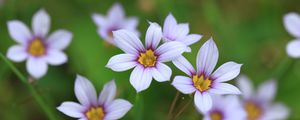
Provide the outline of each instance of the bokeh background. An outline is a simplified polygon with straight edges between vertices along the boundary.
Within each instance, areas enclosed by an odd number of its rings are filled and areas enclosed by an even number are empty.
[[[296,0],[178,0],[122,0],[118,1],[110,0],[1,0],[0,4],[0,52],[6,54],[7,49],[15,43],[8,34],[6,22],[14,19],[18,19],[30,25],[33,14],[43,7],[51,15],[51,32],[60,28],[64,28],[71,31],[74,35],[71,45],[65,50],[69,58],[69,62],[61,66],[50,67],[46,76],[32,84],[41,96],[45,99],[57,118],[66,120],[71,119],[55,109],[59,105],[64,101],[77,101],[74,94],[74,82],[76,74],[80,74],[90,79],[94,84],[99,92],[102,88],[103,84],[110,80],[115,79],[117,84],[118,97],[128,99],[131,103],[135,102],[136,92],[129,82],[130,71],[124,72],[114,72],[105,66],[110,57],[123,51],[112,46],[108,46],[99,36],[96,31],[96,27],[91,18],[91,14],[95,12],[105,14],[112,5],[116,2],[121,2],[128,16],[137,16],[140,22],[138,28],[142,34],[142,41],[144,38],[145,32],[148,26],[147,20],[157,22],[162,25],[164,20],[168,13],[172,13],[179,22],[189,22],[191,33],[196,33],[204,35],[200,42],[192,45],[192,52],[183,54],[195,65],[196,57],[199,48],[208,38],[212,36],[216,42],[219,49],[220,54],[218,66],[227,61],[235,61],[244,64],[241,73],[249,76],[253,81],[256,86],[266,80],[273,78],[278,79],[278,90],[275,101],[280,101],[285,103],[291,110],[290,120],[300,120],[300,87],[300,64],[299,60],[289,58],[285,51],[285,47],[289,40],[294,39],[285,30],[282,19],[283,15],[289,12],[296,12],[300,13],[299,5],[300,1]],[[47,119],[45,115],[33,98],[27,88],[11,70],[7,64],[0,60],[0,120],[38,120]],[[144,120],[159,120],[166,119],[170,105],[176,93],[175,88],[171,86],[169,82],[160,83],[153,81],[149,89],[141,93],[142,101],[139,112],[135,107],[122,119],[131,120],[135,118],[140,118]],[[195,109],[193,103],[180,115],[179,120],[198,120],[202,117]],[[14,63],[17,67],[24,75],[28,76],[24,63]],[[180,95],[179,103],[175,106],[186,103],[190,98],[185,95]],[[173,70],[173,75],[184,74],[169,63]],[[231,83],[235,83],[234,79]]]

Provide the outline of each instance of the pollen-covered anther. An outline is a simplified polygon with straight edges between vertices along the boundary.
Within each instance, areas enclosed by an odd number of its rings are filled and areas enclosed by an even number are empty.
[[[262,112],[261,108],[256,104],[252,102],[248,102],[244,104],[246,105],[244,106],[248,116],[247,115],[248,120],[256,120],[261,116]]]
[[[28,48],[28,52],[32,55],[38,57],[44,55],[45,55],[46,51],[46,47],[43,42],[42,40],[37,38],[37,39],[32,40],[29,44]]]
[[[89,119],[87,120],[103,120],[105,114],[102,108],[103,107],[94,107],[90,108],[86,113],[86,117]]]
[[[198,75],[194,75],[192,79],[193,81],[194,86],[200,91],[202,92],[208,90],[211,86],[211,80],[208,78],[205,79],[203,75],[202,74],[199,78]]]
[[[157,60],[157,56],[155,55],[153,50],[150,49],[148,50],[144,53],[140,53],[140,54],[138,58],[138,62],[144,66],[145,67],[151,67],[155,66]]]

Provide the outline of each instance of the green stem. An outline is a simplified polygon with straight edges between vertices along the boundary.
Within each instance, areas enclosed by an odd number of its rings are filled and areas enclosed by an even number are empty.
[[[22,74],[7,58],[1,53],[0,52],[0,56],[3,60],[12,70],[17,76],[28,88],[33,97],[39,105],[43,110],[47,116],[49,120],[57,120],[54,114],[49,108],[43,100],[39,95],[32,85],[30,85],[26,77],[23,75]]]
[[[282,79],[288,75],[290,73],[289,70],[292,69],[295,63],[295,60],[287,57],[286,58],[282,60],[282,61],[271,75],[271,78],[276,78],[278,80]]]
[[[136,95],[135,102],[135,106],[134,104],[135,110],[135,120],[142,120],[143,118],[143,102],[142,95],[141,97],[139,93],[137,93]]]

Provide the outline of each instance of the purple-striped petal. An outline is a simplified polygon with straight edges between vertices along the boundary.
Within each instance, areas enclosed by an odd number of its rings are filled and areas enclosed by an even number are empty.
[[[164,22],[163,31],[163,36],[167,38],[167,39],[171,39],[175,38],[176,34],[174,34],[175,31],[177,26],[177,22],[173,15],[170,13],[166,18]]]
[[[236,87],[230,84],[226,83],[214,83],[213,86],[213,88],[210,88],[209,91],[210,93],[219,94],[241,94],[240,90]]]
[[[212,107],[212,100],[210,95],[208,94],[210,93],[204,92],[202,93],[198,91],[197,90],[194,96],[194,102],[196,106],[197,110],[203,113],[205,113],[211,109]]]
[[[131,84],[135,89],[138,93],[146,89],[150,86],[152,80],[151,69],[144,68],[143,66],[139,65],[137,66],[136,66],[134,70],[132,72],[130,76],[130,82]]]
[[[223,82],[228,81],[233,79],[239,75],[242,64],[238,64],[234,62],[229,62],[225,63],[218,68],[212,75],[212,76],[215,80],[215,82]]]
[[[172,73],[172,70],[166,65],[162,63],[159,62],[157,63],[155,68],[152,68],[151,72],[153,77],[156,81],[161,82],[169,81]]]
[[[187,36],[189,32],[189,24],[187,23],[180,23],[182,24],[178,24],[176,28],[176,41],[179,37],[180,38]]]
[[[193,85],[193,82],[191,78],[183,76],[176,76],[173,81],[172,84],[177,90],[185,94],[190,94],[196,91],[196,89]]]
[[[136,66],[137,64],[137,62],[135,60],[138,58],[134,55],[130,54],[118,54],[120,55],[116,55],[111,58],[110,59],[107,64],[106,67],[110,68],[115,71],[124,71],[132,68]]]
[[[107,113],[106,114],[104,118],[104,120],[114,120],[122,118],[132,107],[133,105],[127,101],[122,99],[117,99],[113,101],[112,102],[107,108],[105,108]]]
[[[202,35],[196,34],[191,34],[189,35],[188,35],[184,37],[179,39],[179,41],[183,42],[184,44],[189,45],[193,44],[199,41],[202,37]]]
[[[185,51],[187,47],[183,43],[175,41],[171,42],[169,42],[165,43],[159,47],[155,50],[155,53],[159,55],[158,60],[158,61],[165,62],[173,60],[180,56],[181,56],[182,53],[185,52]]]
[[[86,108],[77,103],[73,102],[64,102],[58,107],[57,108],[58,110],[63,113],[71,117],[76,118],[80,118],[84,117],[84,113],[83,113],[85,109]]]
[[[144,47],[141,42],[140,40],[135,33],[132,32],[127,30],[116,30],[118,31],[113,31],[113,34],[116,45],[125,52],[131,54],[139,54],[139,51],[144,51]]]
[[[146,36],[145,41],[146,39],[146,48],[149,49],[156,49],[156,48],[160,42],[162,37],[162,33],[161,28],[157,23],[150,23],[150,25],[148,29],[147,28]]]
[[[183,56],[181,56],[172,61],[175,66],[179,69],[185,73],[190,76],[192,76],[192,74],[195,74],[195,71],[193,67],[189,61]]]
[[[203,44],[198,53],[197,58],[197,70],[199,74],[201,73],[205,73],[206,76],[209,76],[211,74],[217,63],[219,54],[218,51],[218,49],[215,43],[211,37],[210,40],[209,40]]]
[[[106,106],[111,103],[116,95],[116,89],[117,91],[116,85],[114,80],[111,80],[111,81],[105,84],[100,94],[98,101],[99,104],[102,105]]]
[[[78,75],[77,75],[75,83],[75,87],[74,88],[75,94],[78,100],[82,105],[86,106],[97,105],[97,96],[96,91],[94,87],[90,81],[86,78],[82,76]]]

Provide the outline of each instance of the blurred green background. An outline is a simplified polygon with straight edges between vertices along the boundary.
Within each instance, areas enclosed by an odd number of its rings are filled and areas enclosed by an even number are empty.
[[[96,87],[98,92],[102,89],[103,84],[112,79],[116,80],[118,91],[117,97],[127,99],[134,104],[136,92],[129,82],[130,71],[122,72],[116,72],[104,67],[111,56],[123,52],[117,48],[105,45],[104,41],[100,38],[96,31],[96,27],[91,18],[91,14],[95,12],[105,14],[112,5],[116,2],[120,2],[123,6],[127,15],[139,17],[140,23],[138,27],[142,35],[142,41],[144,38],[145,32],[148,26],[147,20],[157,22],[162,25],[165,18],[171,11],[179,22],[189,22],[191,33],[196,33],[204,35],[201,41],[191,46],[193,50],[192,53],[183,54],[195,65],[196,55],[200,46],[212,35],[218,46],[220,54],[218,66],[227,61],[234,61],[244,64],[241,73],[249,76],[256,85],[268,79],[273,78],[278,79],[278,89],[276,101],[284,102],[291,110],[290,120],[300,119],[300,96],[299,92],[300,78],[300,64],[299,60],[288,58],[285,52],[285,47],[288,42],[293,39],[285,30],[282,19],[283,15],[292,11],[300,13],[299,0],[182,0],[122,0],[118,1],[110,0],[2,0],[0,7],[0,52],[6,54],[7,49],[12,45],[16,43],[12,40],[7,31],[6,21],[17,19],[23,21],[30,26],[32,15],[41,8],[45,8],[51,17],[51,32],[60,28],[64,28],[73,32],[73,41],[66,50],[69,57],[69,62],[61,66],[50,67],[46,76],[33,84],[40,96],[43,97],[54,112],[57,119],[72,119],[54,109],[64,101],[77,101],[74,94],[74,81],[77,73],[87,77],[93,82]],[[28,89],[2,60],[0,60],[0,120],[35,120],[48,119],[40,108],[31,95]],[[160,83],[153,81],[149,89],[141,93],[142,101],[142,111],[137,115],[136,106],[122,119],[129,120],[139,117],[145,120],[157,120],[166,119],[170,105],[174,97],[176,92],[175,88],[171,86],[169,82]],[[202,117],[195,109],[193,103],[180,115],[179,120],[198,120]],[[28,76],[24,63],[14,63],[18,69],[22,71],[24,75]],[[180,95],[178,106],[182,103],[186,103],[190,98],[185,95]],[[173,70],[173,75],[184,74],[169,63]]]

